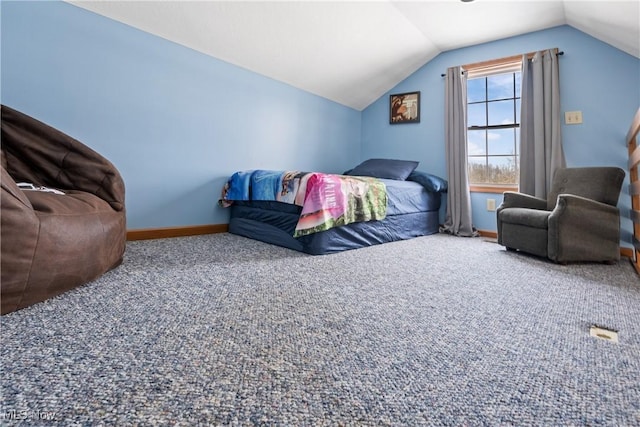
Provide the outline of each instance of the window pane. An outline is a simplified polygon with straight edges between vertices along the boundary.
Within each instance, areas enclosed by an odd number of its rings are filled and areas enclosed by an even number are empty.
[[[522,73],[518,72],[513,74],[515,74],[515,96],[518,98],[522,97],[521,96],[521,74]]]
[[[516,123],[520,124],[521,122],[521,104],[520,99],[516,99],[515,102],[516,109],[516,113],[515,117]]]
[[[467,132],[468,156],[478,155],[486,155],[486,135],[487,131],[483,130],[471,130]]]
[[[517,158],[513,156],[496,157],[488,156],[487,179],[486,183],[499,184],[517,184],[518,180],[518,165]]]
[[[508,100],[506,101],[497,101],[488,103],[488,124],[491,125],[514,124],[514,100]]]
[[[518,128],[515,129],[516,147],[515,145],[516,151],[516,155],[519,156],[520,154],[520,129]]]
[[[477,184],[480,183],[487,183],[487,178],[486,157],[469,157],[468,162],[468,166],[469,182]]]
[[[487,77],[488,101],[493,100],[509,98],[514,98],[514,89],[513,72],[508,74],[500,74]]]
[[[486,88],[486,78],[482,77],[482,78],[469,79],[467,82],[467,95],[468,99],[467,102],[473,102],[484,101],[486,97],[485,86]]]
[[[495,184],[517,185],[519,177],[519,172],[517,166],[518,162],[518,158],[513,156],[501,157],[470,157],[468,166],[469,178],[470,183],[477,184]],[[484,163],[488,160],[488,164]]]
[[[469,104],[467,109],[468,115],[467,122],[468,120],[467,126],[487,126],[486,117],[486,103],[481,103],[479,104]]]
[[[495,129],[489,131],[487,136],[488,140],[488,155],[515,155],[515,134],[514,129]]]

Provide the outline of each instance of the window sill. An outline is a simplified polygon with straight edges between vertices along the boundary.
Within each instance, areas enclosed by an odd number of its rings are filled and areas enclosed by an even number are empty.
[[[518,191],[518,186],[516,185],[509,186],[505,185],[484,185],[470,184],[470,192],[487,193],[492,193],[501,194],[507,191]]]

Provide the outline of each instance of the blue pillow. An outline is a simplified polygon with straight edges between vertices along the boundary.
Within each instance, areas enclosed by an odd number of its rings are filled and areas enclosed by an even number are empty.
[[[446,192],[448,188],[448,182],[440,177],[425,172],[419,171],[412,171],[406,180],[416,182],[420,184],[424,187],[429,191],[436,192]]]
[[[363,162],[351,170],[344,174],[346,175],[357,176],[367,176],[384,179],[405,180],[415,169],[418,165],[419,162],[415,161],[411,161],[387,159],[370,159]]]

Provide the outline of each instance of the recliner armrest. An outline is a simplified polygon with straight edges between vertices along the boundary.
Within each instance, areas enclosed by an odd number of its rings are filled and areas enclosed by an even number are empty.
[[[619,209],[615,206],[610,205],[579,196],[567,194],[559,194],[556,206],[549,216],[548,227],[549,227],[548,254],[550,259],[560,262],[568,262],[576,260],[587,261],[615,261],[619,259],[620,228]]]
[[[546,200],[522,193],[508,191],[503,193],[504,198],[501,204],[498,209],[500,210],[506,208],[514,207],[534,209],[541,210],[547,210],[547,202]]]
[[[502,238],[503,234],[502,230],[503,226],[503,222],[501,218],[501,213],[504,209],[513,208],[524,208],[547,211],[547,201],[543,199],[522,193],[516,192],[508,191],[503,193],[503,201],[496,210],[497,230],[499,244],[504,245]]]
[[[607,214],[619,215],[619,209],[615,206],[600,202],[580,196],[569,194],[559,194],[556,205],[552,212],[552,215],[560,215],[565,214],[568,212],[574,212],[579,215],[582,214],[586,219],[595,213],[600,212]]]

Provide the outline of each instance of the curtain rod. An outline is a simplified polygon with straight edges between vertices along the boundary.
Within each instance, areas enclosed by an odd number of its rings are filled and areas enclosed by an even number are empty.
[[[513,56],[504,58],[496,60],[493,60],[482,62],[471,64],[463,65],[463,67],[466,67],[471,68],[477,66],[479,66],[485,64],[489,64],[495,62],[499,62],[511,60],[516,60],[522,57],[522,55],[515,55]],[[556,50],[556,54],[559,56],[564,55],[564,51],[557,51],[557,47]],[[533,57],[533,55],[537,52],[531,52],[526,54],[529,58]],[[447,75],[445,74],[441,74],[441,77],[445,77]],[[464,70],[463,73],[465,72]]]

